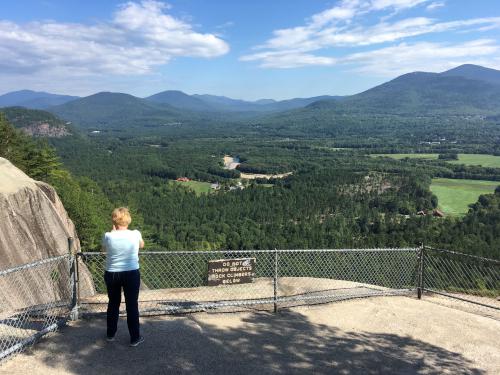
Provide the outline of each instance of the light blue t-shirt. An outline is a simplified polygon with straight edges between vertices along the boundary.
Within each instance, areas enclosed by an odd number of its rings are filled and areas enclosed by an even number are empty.
[[[102,244],[106,251],[106,271],[111,272],[119,272],[139,269],[139,261],[138,259],[139,245],[142,238],[141,233],[137,230],[130,230],[117,230],[105,233],[102,242]]]

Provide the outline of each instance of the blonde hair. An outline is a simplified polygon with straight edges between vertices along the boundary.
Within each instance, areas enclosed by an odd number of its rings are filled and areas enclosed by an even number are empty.
[[[131,222],[132,221],[130,213],[127,207],[120,207],[115,209],[114,209],[112,213],[112,220],[114,225],[116,226],[127,227]]]

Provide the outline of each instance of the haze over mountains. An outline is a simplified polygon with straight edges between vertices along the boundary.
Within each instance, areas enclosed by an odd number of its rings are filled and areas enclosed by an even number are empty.
[[[267,112],[280,111],[303,107],[311,103],[321,100],[340,100],[343,96],[332,96],[326,95],[308,98],[295,98],[286,100],[278,101],[271,99],[262,99],[252,102],[230,98],[222,96],[208,95],[200,95],[196,94],[191,96],[179,91],[166,91],[144,98],[147,100],[167,104],[183,109],[199,111],[219,111],[242,112]]]
[[[326,100],[330,99],[335,100],[343,98],[342,96],[332,96],[326,95],[308,98],[296,98],[279,101],[271,99],[262,99],[255,101],[248,101],[213,95],[204,94],[202,95],[196,94],[190,95],[178,90],[167,90],[144,98],[140,98],[127,94],[120,93],[102,92],[88,96],[83,98],[75,96],[62,95],[26,90],[19,90],[21,91],[10,92],[0,96],[0,107],[7,107],[18,106],[33,109],[47,109],[52,107],[62,105],[80,99],[92,98],[100,94],[100,98],[104,98],[106,93],[113,97],[104,101],[118,104],[115,98],[121,94],[124,99],[123,104],[127,104],[127,99],[134,98],[139,102],[143,99],[146,102],[169,105],[178,109],[193,111],[224,112],[224,111],[237,112],[270,112],[298,108],[319,100]],[[87,105],[85,100],[83,105]]]
[[[314,118],[320,112],[322,121],[328,121],[329,115],[342,114],[374,114],[415,116],[456,115],[475,115],[490,116],[500,114],[500,71],[475,65],[463,65],[441,73],[414,72],[406,74],[356,95],[342,97],[336,96],[320,96],[309,98],[298,98],[279,101],[264,99],[252,102],[213,95],[190,95],[174,90],[164,91],[145,98],[139,98],[128,94],[105,92],[98,93],[82,98],[27,91],[27,90],[10,93],[0,96],[0,106],[24,106],[30,108],[39,108],[45,104],[47,110],[78,126],[102,128],[107,127],[167,125],[172,123],[211,118],[235,119],[255,116],[268,117],[275,123],[279,118],[284,122],[291,118],[300,119]],[[47,103],[59,103],[47,107]]]
[[[38,92],[30,90],[19,90],[21,91],[10,92],[0,96],[0,107],[19,106],[34,109],[45,109],[53,106],[62,104],[80,98],[76,96],[74,96],[53,94],[45,92]]]

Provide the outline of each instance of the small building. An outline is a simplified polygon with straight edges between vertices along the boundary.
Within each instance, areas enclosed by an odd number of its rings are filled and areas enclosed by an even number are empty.
[[[211,189],[215,190],[219,190],[220,188],[220,184],[218,183],[212,183],[210,187],[211,187]]]
[[[426,216],[426,215],[425,211],[421,210],[422,211],[418,211],[417,214],[419,216]]]
[[[176,181],[183,182],[189,182],[190,180],[189,178],[185,177],[180,177],[176,179]]]

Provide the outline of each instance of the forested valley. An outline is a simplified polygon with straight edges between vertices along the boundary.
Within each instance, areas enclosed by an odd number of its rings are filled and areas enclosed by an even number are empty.
[[[196,136],[188,131],[171,135],[159,134],[116,137],[100,133],[89,135],[79,134],[59,139],[50,139],[50,143],[32,140],[15,130],[3,119],[2,130],[12,136],[3,138],[3,156],[11,159],[33,177],[49,182],[56,187],[79,230],[84,250],[99,251],[101,234],[109,228],[108,214],[114,206],[125,205],[132,209],[134,218],[132,226],[143,231],[149,249],[184,250],[304,248],[373,247],[417,246],[421,243],[498,258],[499,239],[497,235],[500,211],[500,188],[493,194],[482,196],[464,217],[439,217],[416,215],[421,211],[432,212],[438,205],[437,197],[430,192],[431,177],[461,175],[499,179],[500,175],[496,169],[447,164],[443,161],[403,160],[370,157],[366,147],[334,147],[330,139],[310,139],[238,137],[234,134],[218,138]],[[241,170],[263,173],[294,173],[286,178],[246,180],[242,188],[233,189]],[[220,189],[200,194],[174,180],[180,177],[220,184]],[[223,168],[223,155],[237,155],[241,162],[239,169],[229,170]],[[376,147],[376,151],[387,151],[387,147]],[[440,152],[447,152],[441,145]]]
[[[109,215],[113,207],[124,205],[131,208],[134,218],[132,227],[142,230],[147,244],[146,249],[181,250],[371,247],[390,247],[428,245],[500,259],[500,187],[500,164],[496,158],[500,153],[500,123],[490,99],[486,107],[476,101],[472,110],[468,103],[458,105],[445,97],[441,106],[426,112],[428,89],[416,107],[401,106],[390,109],[392,90],[401,95],[401,81],[391,87],[391,83],[342,100],[323,100],[283,112],[205,112],[166,108],[130,96],[102,93],[54,107],[51,113],[20,108],[5,108],[1,123],[0,155],[9,159],[31,176],[54,184],[76,225],[85,251],[99,251],[102,234],[110,228]],[[489,190],[481,190],[460,214],[441,212],[443,204],[433,186],[435,181],[489,184]],[[26,129],[35,120],[48,126],[68,127],[61,137],[28,137]],[[462,161],[472,156],[494,160],[489,164]],[[237,167],[228,170],[223,157],[235,158]],[[440,90],[435,96],[436,101],[444,97]],[[113,116],[123,107],[123,117]],[[454,82],[446,78],[446,89]],[[435,109],[446,108],[440,114]]]

